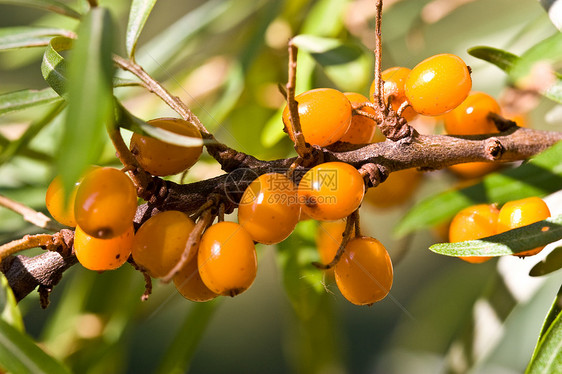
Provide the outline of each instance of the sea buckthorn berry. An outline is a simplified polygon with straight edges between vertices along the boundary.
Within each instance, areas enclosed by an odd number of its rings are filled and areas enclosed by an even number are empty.
[[[465,100],[458,106],[443,117],[445,128],[447,133],[453,135],[471,135],[480,134],[497,133],[498,130],[493,121],[487,116],[491,113],[500,114],[501,110],[499,105],[493,97],[483,92],[471,92]]]
[[[336,283],[340,291],[345,298],[352,303],[358,305],[370,305],[384,298],[389,292],[392,286],[393,280],[393,266],[389,255],[385,248],[378,240],[368,237],[358,237],[349,241],[341,258],[334,269]]]
[[[357,114],[353,114],[350,127],[340,140],[340,141],[354,144],[367,144],[371,142],[371,140],[375,133],[376,129],[376,122],[370,118]],[[347,92],[343,94],[348,98],[352,105],[370,101],[366,97],[360,94],[351,92]],[[364,107],[360,109],[375,116],[376,112],[371,107]]]
[[[191,301],[200,302],[205,302],[213,299],[218,296],[217,294],[212,291],[203,283],[198,270],[197,257],[193,257],[173,278],[174,284],[182,296]]]
[[[299,220],[300,214],[297,191],[292,181],[283,174],[275,173],[269,173],[260,176],[247,187],[240,201],[238,212],[238,221],[256,242],[267,244],[272,244],[281,242],[291,234]]]
[[[343,239],[343,235],[346,225],[346,220],[338,220],[336,221],[324,221],[319,224],[316,236],[316,246],[320,256],[321,263],[328,264],[333,260],[340,246]]]
[[[74,227],[76,226],[76,221],[74,211],[74,203],[75,201],[77,188],[80,183],[76,183],[74,188],[68,197],[68,201],[65,201],[65,194],[60,177],[56,176],[49,185],[46,194],[46,205],[47,209],[53,218],[60,223],[67,226]]]
[[[131,139],[130,148],[138,161],[144,169],[152,175],[163,176],[177,174],[184,171],[194,165],[202,153],[202,145],[190,147],[186,147],[172,144],[153,138],[134,133]],[[198,129],[190,122],[177,118],[159,118],[147,122],[155,127],[160,128],[184,136],[201,139],[201,135]]]
[[[428,115],[438,115],[446,113],[461,104],[468,95],[472,85],[469,69],[462,59],[457,56],[450,54],[438,54],[424,60],[414,67],[408,76],[405,83],[405,94],[408,100],[415,111],[421,114]]]
[[[550,217],[551,213],[548,207],[544,201],[536,196],[522,199],[509,202],[503,205],[499,213],[497,225],[498,234],[509,230],[532,224],[539,221],[544,220]],[[517,253],[516,256],[530,256],[539,253],[545,246]]]
[[[404,67],[393,67],[383,71],[380,76],[384,82],[383,86],[384,102],[388,103],[390,97],[391,107],[394,111],[397,111],[403,102],[407,101],[404,86],[405,81],[411,70]],[[410,121],[416,117],[418,113],[411,107],[407,107],[402,113],[402,116],[408,121]],[[373,81],[370,88],[370,96],[371,100],[374,100],[374,94],[376,90],[375,81]]]
[[[131,221],[128,229],[123,233],[116,237],[108,239],[101,239],[95,238],[87,234],[77,225],[74,237],[74,247],[77,258],[81,265],[88,269],[96,271],[101,271],[117,269],[127,261],[132,249],[134,234],[134,229]]]
[[[100,167],[92,170],[86,174],[77,190],[74,209],[77,224],[88,234],[96,238],[106,239],[118,236],[129,228],[137,209],[137,200],[136,189],[129,177],[117,169],[106,167]]]
[[[337,220],[347,217],[359,207],[363,199],[365,192],[365,186],[363,178],[359,172],[352,166],[348,164],[340,162],[328,162],[316,166],[307,171],[301,180],[298,187],[299,202],[303,211],[312,218],[318,220]]]
[[[345,134],[351,124],[352,114],[352,109],[351,104],[345,95],[341,92],[337,90],[328,88],[319,88],[304,92],[296,96],[295,99],[298,103],[298,110],[301,127],[305,140],[308,144],[324,147],[336,142]],[[289,108],[287,105],[283,112],[283,121],[292,140],[292,124],[290,120]]]
[[[153,216],[143,223],[136,233],[132,251],[132,256],[136,263],[146,269],[151,276],[155,278],[159,278],[164,276],[169,273],[172,269],[180,260],[183,253],[184,253],[189,236],[194,227],[194,222],[183,212],[170,210],[162,212]],[[192,249],[188,255],[188,259],[194,258],[196,253],[196,249]]]
[[[201,278],[207,287],[215,293],[226,296],[235,296],[243,292],[251,286],[257,274],[257,257],[253,240],[246,230],[238,223],[224,221],[213,225],[206,230],[201,239],[198,255],[198,265]]]
[[[387,209],[402,204],[411,198],[422,179],[422,173],[414,169],[406,169],[391,173],[385,181],[373,188],[368,189],[365,195],[365,201],[378,208]]]
[[[498,169],[500,166],[499,164],[490,162],[468,162],[449,166],[448,169],[456,175],[461,178],[468,179],[472,179],[481,177]]]
[[[495,205],[479,204],[464,209],[457,213],[453,219],[449,227],[449,242],[457,242],[469,240],[474,240],[494,235],[497,233],[497,225],[499,212]],[[471,263],[481,263],[493,258],[486,256],[466,256],[459,258]]]

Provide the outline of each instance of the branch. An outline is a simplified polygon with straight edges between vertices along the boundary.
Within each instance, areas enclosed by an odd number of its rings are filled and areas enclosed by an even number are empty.
[[[59,224],[52,220],[44,214],[33,209],[27,206],[15,201],[8,198],[0,194],[0,205],[5,207],[21,215],[24,220],[40,228],[55,232],[60,230],[63,228]]]

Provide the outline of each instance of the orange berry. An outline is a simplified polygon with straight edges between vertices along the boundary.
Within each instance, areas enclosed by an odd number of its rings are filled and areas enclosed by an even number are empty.
[[[316,146],[324,147],[334,143],[340,139],[346,132],[351,124],[352,114],[352,109],[351,104],[344,94],[334,89],[326,88],[318,88],[299,94],[295,98],[298,103],[298,110],[301,127],[306,142]],[[283,112],[283,121],[292,140],[292,124],[290,120],[288,105]]]
[[[376,127],[376,121],[361,115],[353,114],[351,121],[350,127],[340,140],[340,141],[354,144],[367,144],[371,142],[371,140],[375,133]],[[370,101],[366,97],[360,94],[351,92],[347,92],[343,94],[348,98],[352,105]],[[364,107],[361,110],[376,116],[376,112],[371,107]]]
[[[481,177],[498,169],[499,167],[498,163],[486,162],[471,162],[453,165],[448,167],[449,170],[459,177],[466,179],[472,179]]]
[[[542,220],[548,219],[551,215],[549,208],[543,200],[537,197],[531,197],[509,202],[503,205],[499,213],[497,225],[497,230],[499,234],[509,230],[529,225]],[[531,250],[521,252],[516,254],[516,256],[530,256],[539,253],[544,247],[538,247]]]
[[[447,112],[461,104],[468,95],[471,89],[472,83],[469,70],[464,61],[457,56],[450,54],[438,54],[424,60],[414,67],[408,76],[404,85],[406,97],[415,111],[421,114],[428,115],[439,115]]]
[[[482,92],[471,92],[468,96],[461,104],[444,116],[444,124],[447,133],[453,135],[470,135],[494,133],[499,131],[492,120],[488,118],[489,113],[494,113],[499,115],[501,112],[500,106],[494,98],[487,94]]]
[[[88,269],[96,271],[101,271],[117,269],[126,262],[131,252],[134,235],[133,223],[129,223],[129,228],[123,233],[116,237],[108,239],[100,239],[92,237],[86,233],[77,225],[74,238],[74,247],[77,258],[81,265]]]
[[[203,302],[211,300],[218,296],[217,294],[210,290],[208,288],[203,282],[200,276],[197,264],[197,257],[193,257],[173,278],[174,284],[182,296],[191,301],[199,302]]]
[[[74,209],[77,224],[88,234],[96,238],[105,239],[118,236],[125,232],[129,228],[137,209],[137,200],[136,189],[129,177],[117,169],[106,167],[100,167],[92,170],[86,174],[77,190]]]
[[[372,205],[378,208],[390,208],[402,204],[411,198],[422,179],[422,173],[414,169],[406,169],[391,173],[385,181],[373,188],[368,189],[365,195],[365,200]]]
[[[269,173],[260,176],[247,187],[240,201],[238,209],[238,221],[256,242],[267,244],[272,244],[281,242],[291,234],[299,220],[300,214],[300,207],[296,187],[285,175],[277,173]]]
[[[494,235],[497,233],[497,224],[499,212],[495,205],[479,204],[464,209],[457,213],[453,219],[449,227],[449,242],[457,242],[469,240],[474,240]],[[493,258],[486,256],[466,256],[459,258],[471,263],[481,263]]]
[[[53,218],[60,223],[67,226],[74,227],[76,226],[76,221],[74,211],[74,203],[75,201],[77,188],[80,183],[76,183],[74,188],[68,197],[68,201],[65,201],[66,198],[60,177],[56,176],[49,185],[46,194],[46,207]]]
[[[333,260],[343,239],[343,235],[346,225],[346,220],[338,220],[336,221],[326,221],[320,222],[316,236],[316,244],[320,257],[321,263],[328,264]]]
[[[235,296],[243,292],[251,286],[257,274],[257,257],[253,240],[246,230],[237,223],[224,221],[213,225],[206,230],[201,239],[198,255],[198,265],[201,278],[207,287],[215,293],[226,296]]]
[[[131,139],[130,148],[138,161],[144,169],[152,175],[163,176],[177,174],[184,171],[194,165],[202,153],[202,145],[191,147],[186,147],[172,144],[153,138],[134,133]],[[147,122],[153,126],[159,128],[184,136],[201,139],[201,135],[198,129],[190,122],[177,118],[158,118]]]
[[[401,104],[407,100],[405,93],[404,84],[411,70],[404,67],[393,67],[382,71],[381,76],[384,82],[383,85],[384,100],[387,104],[390,98],[391,107],[394,111],[398,110]],[[408,121],[410,121],[416,117],[418,113],[411,107],[407,107],[402,113],[402,116]],[[374,100],[374,94],[376,89],[375,85],[375,81],[373,81],[370,88],[370,96],[371,100]]]
[[[299,201],[301,204],[301,209],[312,218],[318,220],[336,220],[344,218],[348,216],[356,210],[361,204],[365,191],[365,186],[363,178],[359,172],[352,166],[348,164],[340,162],[329,162],[315,166],[304,175],[299,184],[298,189]]]
[[[183,253],[184,253],[189,236],[194,227],[194,223],[185,213],[178,211],[164,211],[153,216],[143,223],[136,233],[132,251],[133,258],[137,264],[145,268],[152,277],[157,278],[162,277],[169,273],[172,269],[180,260]],[[192,249],[189,254],[188,259],[195,258],[196,249]]]
[[[389,255],[385,248],[378,240],[368,237],[359,237],[350,240],[346,247],[343,255],[340,260],[336,265],[334,270],[336,283],[340,291],[345,298],[352,303],[358,305],[370,305],[384,298],[389,292],[392,286],[393,280],[393,266]]]

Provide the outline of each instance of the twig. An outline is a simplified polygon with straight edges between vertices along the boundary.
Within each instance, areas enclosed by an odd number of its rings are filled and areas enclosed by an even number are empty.
[[[25,205],[8,198],[6,196],[0,195],[0,206],[3,206],[21,215],[24,220],[40,228],[55,232],[60,231],[63,227],[56,222],[52,220],[44,214],[33,209]]]
[[[184,251],[180,260],[169,272],[169,273],[160,279],[164,283],[170,282],[175,275],[187,264],[188,260],[192,257],[193,253],[197,250],[199,242],[204,230],[212,223],[214,217],[210,209],[205,211],[200,219],[192,230],[188,238]]]
[[[374,51],[375,56],[374,71],[374,79],[375,83],[374,98],[378,104],[380,109],[384,112],[386,111],[386,103],[384,102],[383,95],[382,66],[382,37],[381,33],[382,13],[382,0],[375,0],[375,10],[376,14],[375,19],[375,39],[376,43]]]
[[[298,103],[295,99],[296,80],[297,58],[298,48],[290,41],[288,45],[289,58],[288,75],[288,81],[286,86],[287,98],[287,103],[289,110],[289,119],[291,123],[289,130],[291,133],[295,145],[295,149],[298,155],[304,158],[310,153],[310,147],[306,142],[302,131],[298,109]]]
[[[351,234],[354,227],[358,218],[358,212],[356,211],[346,218],[346,226],[342,235],[342,240],[336,254],[331,262],[327,264],[323,264],[318,262],[314,262],[311,264],[318,268],[323,270],[327,270],[332,268],[338,263],[342,256],[348,243],[352,236]]]
[[[53,236],[49,234],[38,234],[36,235],[25,235],[23,238],[15,240],[0,246],[0,262],[7,257],[21,251],[32,248],[41,247],[53,244]]]

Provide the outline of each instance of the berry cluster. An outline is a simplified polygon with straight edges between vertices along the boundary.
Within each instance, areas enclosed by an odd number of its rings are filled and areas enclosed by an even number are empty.
[[[547,218],[551,215],[548,207],[544,201],[536,196],[508,202],[499,209],[494,205],[480,204],[467,207],[456,214],[449,227],[449,242],[457,242],[478,239],[498,234],[543,220]],[[483,263],[492,257],[481,256],[459,257],[467,262],[476,263]],[[540,252],[544,247],[534,248],[534,249],[518,253],[516,255],[521,257],[534,255]]]

